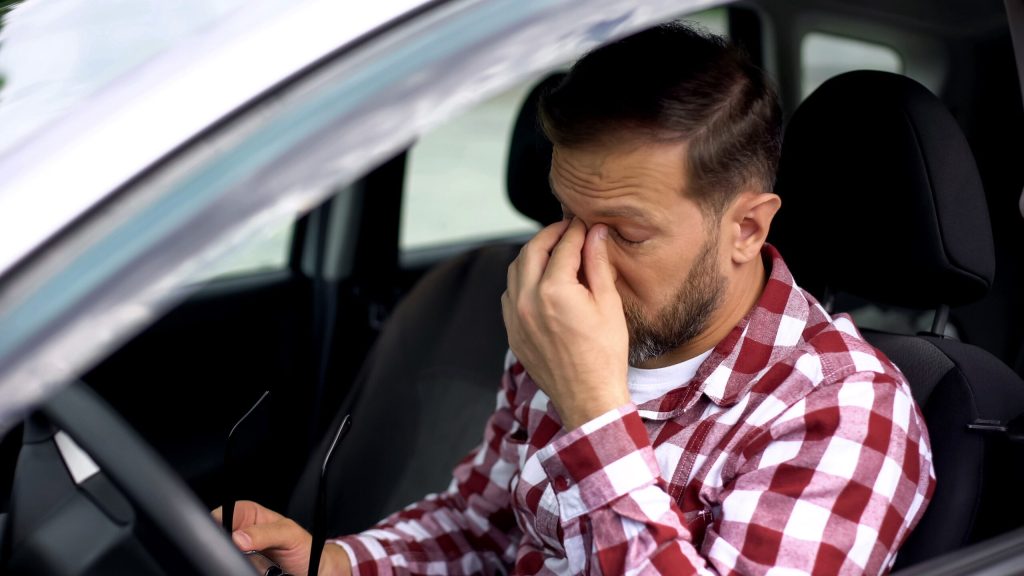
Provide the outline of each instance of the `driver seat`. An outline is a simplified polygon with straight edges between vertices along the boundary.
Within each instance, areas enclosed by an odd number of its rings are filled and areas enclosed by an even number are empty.
[[[392,512],[448,487],[455,464],[480,442],[486,421],[494,409],[507,349],[507,339],[499,300],[505,289],[507,269],[522,245],[502,243],[479,248],[436,266],[421,279],[396,308],[386,324],[335,419],[304,470],[289,502],[288,516],[310,529],[321,465],[332,434],[345,414],[352,413],[352,426],[345,441],[338,446],[325,475],[327,535],[351,534],[368,528]],[[565,74],[557,73],[545,78],[526,97],[513,131],[506,183],[510,199],[519,212],[543,225],[562,219],[561,207],[546,190],[552,145],[540,136],[535,107],[541,94],[559,82]]]
[[[777,189],[785,202],[770,235],[801,283],[825,302],[851,296],[924,309],[941,309],[983,297],[993,276],[992,240],[980,181],[964,137],[940,102],[924,88],[901,76],[854,73],[827,83],[800,108],[787,129]],[[431,270],[395,310],[338,417],[353,411],[354,427],[327,471],[327,521],[330,535],[358,532],[431,491],[443,490],[458,459],[477,443],[497,391],[506,341],[498,302],[505,285],[505,270],[518,251],[519,245],[495,245],[471,252]],[[906,374],[929,427],[938,479],[934,500],[896,560],[897,569],[1004,531],[1024,520],[1023,457],[999,428],[1024,411],[1024,383],[999,361],[979,348],[937,335],[899,335],[864,330],[866,338],[886,353]],[[550,147],[536,127],[536,98],[556,77],[545,80],[526,100],[515,127],[509,164],[509,193],[515,207],[544,225],[561,218],[560,208],[547,189]],[[309,528],[326,438],[302,475],[287,512]]]

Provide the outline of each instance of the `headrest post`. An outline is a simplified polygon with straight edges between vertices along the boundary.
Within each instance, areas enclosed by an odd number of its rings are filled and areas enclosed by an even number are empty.
[[[949,315],[949,306],[944,304],[939,306],[935,313],[931,330],[931,334],[938,336],[943,336],[944,334]]]

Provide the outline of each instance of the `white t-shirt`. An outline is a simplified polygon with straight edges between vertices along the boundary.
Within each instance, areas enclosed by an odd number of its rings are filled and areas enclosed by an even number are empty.
[[[630,366],[628,370],[628,387],[632,401],[637,405],[662,396],[668,392],[685,384],[691,380],[704,360],[711,354],[712,350],[708,350],[700,355],[680,363],[657,369],[643,369]]]

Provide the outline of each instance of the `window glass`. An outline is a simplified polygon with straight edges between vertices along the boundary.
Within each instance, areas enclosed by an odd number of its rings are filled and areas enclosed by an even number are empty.
[[[715,34],[722,36],[728,36],[728,10],[724,7],[720,7],[684,16],[680,21],[700,26]]]
[[[203,282],[214,279],[283,270],[288,266],[294,227],[294,222],[287,222],[256,234],[243,244],[234,248],[189,280],[189,282]]]
[[[400,248],[404,250],[476,239],[514,235],[535,230],[538,225],[517,212],[508,200],[505,189],[505,168],[512,126],[521,103],[532,86],[532,82],[500,94],[420,138],[411,150],[407,164],[400,232]]]
[[[826,80],[844,72],[864,69],[903,73],[904,67],[902,57],[893,49],[885,45],[824,33],[814,32],[808,34],[803,38],[801,46],[801,71],[802,97],[805,98]]]
[[[538,225],[515,210],[508,199],[505,186],[506,164],[512,128],[522,102],[537,80],[533,80],[494,97],[420,138],[410,151],[406,171],[400,234],[400,250],[405,251],[434,246],[528,234],[538,229]],[[717,8],[680,18],[686,22],[694,23],[718,34],[727,34],[727,9]]]

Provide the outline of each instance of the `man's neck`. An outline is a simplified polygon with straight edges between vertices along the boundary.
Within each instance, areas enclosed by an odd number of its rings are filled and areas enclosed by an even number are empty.
[[[741,320],[749,314],[759,300],[767,280],[767,272],[762,258],[755,258],[747,268],[733,278],[728,287],[722,303],[712,315],[707,327],[696,337],[686,342],[679,347],[658,357],[649,359],[638,367],[649,369],[663,368],[691,359],[713,348],[731,332]]]

